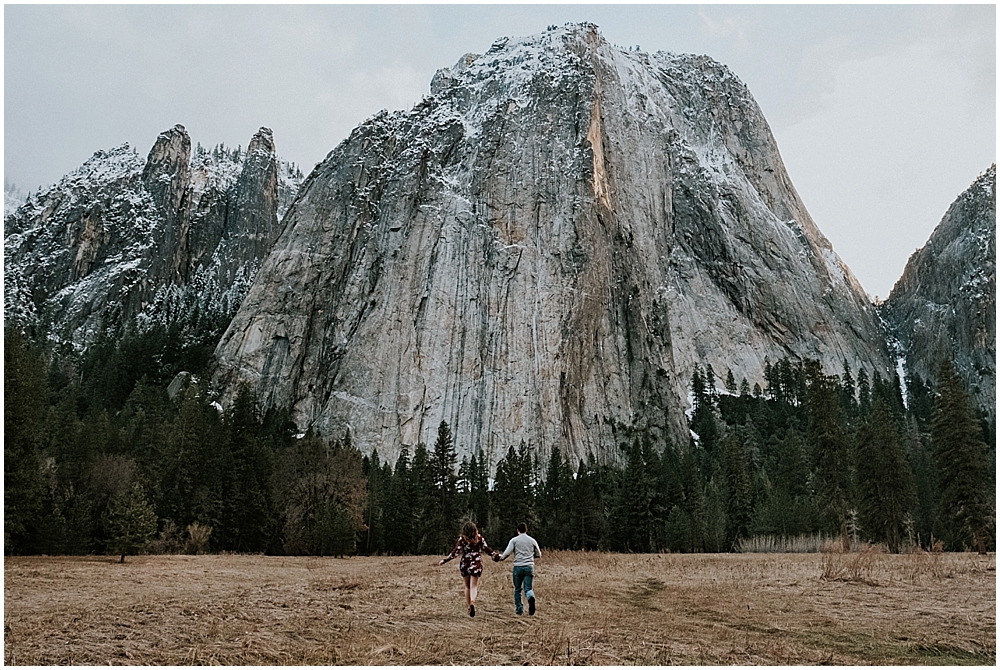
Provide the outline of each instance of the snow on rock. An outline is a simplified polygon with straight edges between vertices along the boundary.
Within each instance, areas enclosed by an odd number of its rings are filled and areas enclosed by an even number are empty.
[[[245,153],[218,145],[212,150],[192,148],[186,129],[178,125],[160,134],[145,161],[128,144],[97,153],[54,185],[31,196],[4,219],[5,322],[24,326],[46,321],[49,337],[84,348],[102,332],[119,330],[128,322],[145,329],[158,324],[221,320],[223,328],[238,307],[265,255],[279,234],[278,213],[288,208],[303,178],[296,166],[278,161],[269,129],[260,129]]]
[[[888,374],[893,367],[871,302],[817,228],[791,185],[770,130],[748,90],[728,68],[704,56],[626,51],[607,43],[592,24],[570,24],[532,37],[499,39],[481,55],[469,54],[433,75],[429,94],[409,111],[381,112],[361,124],[311,173],[285,220],[285,231],[265,260],[250,292],[216,350],[218,367],[214,382],[226,397],[246,380],[266,404],[292,407],[299,426],[338,436],[351,425],[354,444],[393,460],[401,446],[432,442],[440,420],[449,421],[461,454],[479,454],[491,463],[523,439],[543,458],[554,445],[573,461],[590,453],[616,460],[616,426],[642,426],[658,439],[687,444],[685,400],[694,364],[732,370],[737,379],[763,383],[764,363],[786,356],[819,358],[830,372],[840,372],[843,362]]]
[[[996,410],[996,292],[995,281],[996,259],[996,166],[992,165],[951,205],[923,248],[911,255],[901,276],[880,309],[905,359],[905,372],[935,382],[942,358],[951,357],[956,370],[967,383],[974,401],[994,418]]]

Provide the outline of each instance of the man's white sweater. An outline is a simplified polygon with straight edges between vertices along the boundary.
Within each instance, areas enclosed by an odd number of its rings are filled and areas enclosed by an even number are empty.
[[[525,533],[520,533],[510,540],[507,547],[501,556],[501,559],[506,559],[512,552],[514,556],[513,566],[533,566],[535,558],[541,558],[541,551],[535,539]]]

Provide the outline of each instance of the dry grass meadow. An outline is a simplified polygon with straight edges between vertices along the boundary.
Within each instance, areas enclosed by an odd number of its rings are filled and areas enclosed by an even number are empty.
[[[467,617],[457,565],[435,566],[437,557],[292,558],[234,555],[135,557],[120,565],[114,557],[6,557],[4,563],[4,662],[8,665],[198,664],[283,665],[340,664],[498,665],[511,664],[796,664],[994,665],[996,661],[996,555],[952,554],[833,554],[629,555],[549,551],[536,566],[537,615],[514,616],[509,564],[487,564],[474,620]]]

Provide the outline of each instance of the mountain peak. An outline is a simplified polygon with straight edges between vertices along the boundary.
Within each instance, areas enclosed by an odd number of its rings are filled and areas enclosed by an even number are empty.
[[[230,395],[246,381],[267,406],[291,407],[297,423],[335,436],[350,428],[355,444],[393,460],[400,447],[432,442],[440,420],[450,423],[463,454],[482,454],[490,464],[521,439],[544,455],[555,445],[574,461],[591,453],[617,459],[614,432],[622,424],[648,430],[655,439],[685,444],[687,383],[695,366],[707,364],[761,384],[767,360],[813,357],[839,372],[844,362],[889,374],[890,363],[874,312],[864,293],[810,219],[789,180],[766,122],[746,89],[728,69],[705,57],[629,51],[610,45],[592,24],[573,24],[524,38],[500,38],[483,55],[468,54],[434,74],[430,95],[407,112],[381,113],[364,122],[315,169],[286,218],[285,228],[217,349],[216,384]]]
[[[907,372],[926,381],[936,380],[942,359],[951,357],[956,370],[965,380],[976,403],[994,418],[996,409],[995,369],[996,361],[996,164],[982,173],[951,205],[925,245],[912,254],[888,298],[880,308],[900,344]]]

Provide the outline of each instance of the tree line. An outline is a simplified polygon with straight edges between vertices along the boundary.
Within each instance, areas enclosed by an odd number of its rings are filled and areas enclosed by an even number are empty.
[[[128,334],[77,356],[45,349],[18,331],[5,331],[5,554],[109,553],[226,551],[325,555],[443,553],[452,547],[461,519],[473,518],[491,543],[503,546],[522,520],[544,547],[588,550],[709,552],[738,550],[746,539],[763,535],[788,538],[809,535],[879,542],[896,552],[915,545],[987,551],[995,547],[995,423],[975,413],[961,380],[946,360],[933,389],[924,379],[907,378],[905,401],[900,381],[845,368],[840,375],[825,375],[818,362],[781,360],[765,368],[765,389],[698,365],[692,377],[691,441],[672,445],[645,430],[616,426],[618,460],[599,463],[591,456],[573,463],[556,447],[543,459],[526,444],[511,445],[495,465],[478,454],[460,458],[450,427],[442,421],[433,444],[403,448],[393,462],[383,461],[377,450],[363,456],[350,437],[299,433],[286,408],[262,410],[248,387],[240,388],[231,406],[224,411],[196,376],[181,389],[166,386],[184,359],[168,355],[163,333]]]

